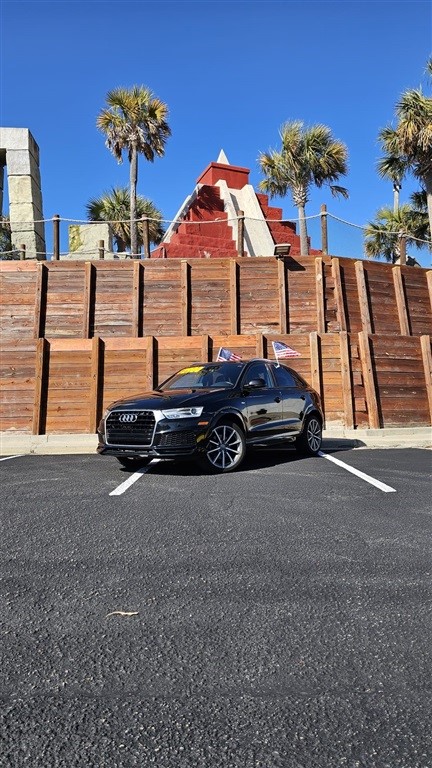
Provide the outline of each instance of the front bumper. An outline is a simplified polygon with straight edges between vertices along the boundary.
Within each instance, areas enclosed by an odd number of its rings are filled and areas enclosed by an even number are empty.
[[[148,444],[140,443],[133,434],[133,430],[122,435],[120,440],[118,433],[114,439],[110,438],[104,420],[100,424],[98,430],[98,441],[97,452],[102,455],[107,455],[123,457],[137,457],[170,458],[193,456],[201,451],[208,433],[208,425],[197,425],[197,419],[186,419],[172,420],[164,419],[156,422],[153,433],[148,440]]]

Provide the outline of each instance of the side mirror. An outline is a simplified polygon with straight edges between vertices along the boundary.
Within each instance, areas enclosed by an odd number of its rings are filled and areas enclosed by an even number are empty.
[[[263,388],[267,385],[264,379],[260,377],[260,378],[253,379],[248,382],[244,385],[246,389],[254,389]]]

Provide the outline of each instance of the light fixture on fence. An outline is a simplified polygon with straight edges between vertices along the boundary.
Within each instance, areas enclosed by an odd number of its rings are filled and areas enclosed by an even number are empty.
[[[285,257],[283,256],[288,256],[290,253],[291,248],[291,244],[289,243],[279,243],[274,246],[274,255],[278,258]]]

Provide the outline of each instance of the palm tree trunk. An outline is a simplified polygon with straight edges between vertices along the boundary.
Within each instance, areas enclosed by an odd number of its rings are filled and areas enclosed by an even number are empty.
[[[130,169],[130,225],[131,247],[131,258],[139,258],[138,249],[138,226],[136,220],[136,199],[138,162],[136,144],[133,144],[131,152]]]
[[[299,223],[300,249],[302,257],[309,255],[309,247],[308,240],[307,227],[305,215],[305,205],[298,205]]]
[[[427,205],[429,224],[430,234],[431,239],[432,237],[432,173],[426,173],[423,180],[425,187],[427,199]]]

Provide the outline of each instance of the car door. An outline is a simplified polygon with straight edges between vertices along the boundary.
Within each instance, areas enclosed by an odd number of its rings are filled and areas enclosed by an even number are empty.
[[[294,432],[298,432],[301,428],[304,410],[306,403],[306,394],[300,386],[297,380],[289,369],[282,365],[272,364],[271,368],[275,379],[281,391],[282,397],[282,405],[284,429],[286,434]]]
[[[264,362],[256,361],[249,365],[244,375],[242,384],[246,386],[249,381],[260,378],[264,380],[266,386],[256,389],[245,388],[244,393],[248,425],[248,437],[250,441],[267,441],[279,435],[283,430],[282,395],[280,389],[275,383],[268,365]]]

